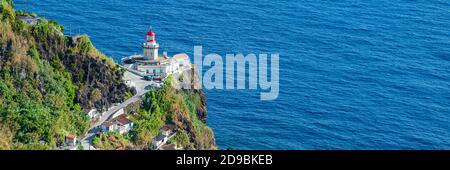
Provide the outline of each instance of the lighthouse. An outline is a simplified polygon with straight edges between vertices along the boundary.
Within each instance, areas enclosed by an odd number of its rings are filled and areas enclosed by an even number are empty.
[[[158,58],[158,52],[159,44],[156,43],[156,34],[152,31],[152,27],[150,25],[150,29],[148,33],[147,31],[146,38],[146,42],[143,44],[144,54],[143,58],[146,60],[157,60]]]
[[[136,54],[122,59],[122,63],[124,67],[128,68],[130,71],[133,70],[132,72],[139,74],[149,80],[161,80],[165,78],[169,75],[177,73],[181,73],[192,68],[189,57],[185,53],[175,55],[169,58],[166,54],[159,56],[158,52],[159,46],[156,41],[156,35],[153,31],[151,25],[149,30],[146,34],[145,42],[142,44],[143,50],[143,54]]]

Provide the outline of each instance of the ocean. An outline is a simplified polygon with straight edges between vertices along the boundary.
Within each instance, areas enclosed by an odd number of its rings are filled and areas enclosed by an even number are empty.
[[[442,0],[419,1],[415,0],[388,0],[368,1],[346,0],[339,1],[325,0],[321,1],[309,0],[298,1],[278,0],[228,0],[224,1],[202,0],[167,0],[163,1],[143,0],[126,1],[114,0],[41,0],[37,1],[15,0],[17,8],[35,12],[41,16],[56,20],[65,26],[66,34],[88,34],[97,48],[117,61],[126,56],[141,52],[141,45],[151,23],[161,50],[172,54],[185,52],[192,57],[194,45],[202,45],[204,54],[216,53],[222,56],[229,53],[280,53],[280,93],[278,99],[271,101],[260,101],[260,90],[207,90],[208,125],[213,129],[219,149],[297,149],[301,150],[320,149],[450,149],[450,1]]]

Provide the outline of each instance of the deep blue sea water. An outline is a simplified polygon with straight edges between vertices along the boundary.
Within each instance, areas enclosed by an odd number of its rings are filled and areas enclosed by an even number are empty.
[[[97,48],[118,61],[121,57],[141,52],[141,43],[151,23],[162,49],[172,54],[185,51],[192,56],[194,45],[202,45],[204,54],[214,52],[223,56],[227,53],[280,53],[280,95],[276,101],[261,101],[257,90],[207,90],[208,125],[213,129],[220,149],[249,149],[450,149],[450,0],[386,0],[368,1],[346,0],[338,1],[326,0],[322,1],[308,0],[299,1],[277,0],[230,0],[224,1],[202,0],[169,0],[163,1],[141,0],[128,1],[114,0],[41,0],[37,1],[15,0],[17,7],[35,12],[39,15],[55,20],[66,26],[66,34],[88,33]]]

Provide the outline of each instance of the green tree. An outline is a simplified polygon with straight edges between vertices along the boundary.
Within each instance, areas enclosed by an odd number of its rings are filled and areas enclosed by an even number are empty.
[[[90,100],[91,98],[91,101],[95,103],[102,99],[102,95],[100,90],[97,88],[95,88],[91,93]]]

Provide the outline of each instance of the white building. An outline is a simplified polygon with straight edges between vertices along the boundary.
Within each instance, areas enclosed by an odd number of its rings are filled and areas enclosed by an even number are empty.
[[[103,132],[112,132],[117,131],[121,134],[123,134],[127,133],[134,127],[134,123],[128,118],[128,115],[127,115],[123,113],[123,114],[117,116],[112,119],[113,120],[103,122],[101,126],[102,133]]]
[[[119,116],[114,119],[114,121],[118,124],[117,128],[119,132],[119,133],[123,134],[127,133],[134,127],[134,123],[130,120],[129,120],[127,115],[125,114],[123,114]]]
[[[101,124],[101,128],[102,132],[113,132],[115,131],[117,127],[117,123],[112,121],[106,121]]]
[[[166,142],[167,142],[168,139],[167,136],[166,136],[162,134],[161,134],[157,136],[152,140],[152,148],[157,149],[159,148],[159,146]]]
[[[77,139],[76,135],[72,134],[70,134],[66,136],[65,141],[67,146],[75,146],[76,144],[76,139],[77,141],[76,137]]]
[[[185,54],[177,54],[172,59],[163,54],[161,55],[158,54],[159,45],[156,41],[156,35],[150,27],[150,31],[146,35],[146,40],[143,44],[143,55],[135,55],[122,59],[122,62],[132,66],[126,66],[129,68],[137,71],[144,75],[153,77],[154,78],[164,78],[169,75],[175,73],[180,72],[186,69],[191,67],[189,57]]]
[[[179,66],[172,60],[165,56],[160,56],[153,60],[144,60],[138,61],[134,64],[132,68],[140,72],[150,76],[157,77],[165,77],[168,75],[172,74],[178,70]]]

